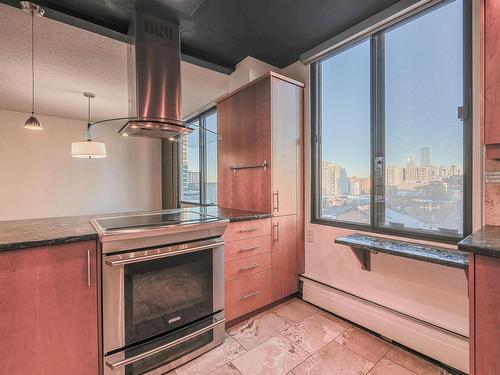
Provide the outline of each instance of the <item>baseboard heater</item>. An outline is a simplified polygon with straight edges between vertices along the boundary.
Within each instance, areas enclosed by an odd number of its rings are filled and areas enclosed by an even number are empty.
[[[303,298],[304,300],[364,327],[440,362],[466,373],[469,371],[469,341],[467,337],[427,322],[357,296],[305,276],[301,276]]]

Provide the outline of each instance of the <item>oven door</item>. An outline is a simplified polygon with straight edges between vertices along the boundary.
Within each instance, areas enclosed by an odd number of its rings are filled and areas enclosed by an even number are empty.
[[[165,334],[199,319],[208,317],[224,309],[224,259],[222,239],[218,238],[170,246],[115,254],[103,254],[103,315],[104,351],[105,355],[109,353]]]

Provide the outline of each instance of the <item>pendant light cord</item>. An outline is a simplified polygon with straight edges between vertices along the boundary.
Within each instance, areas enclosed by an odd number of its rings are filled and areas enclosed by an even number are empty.
[[[91,105],[91,95],[87,96],[88,101],[87,122],[87,141],[91,141],[91,125],[90,127],[91,111],[90,107]]]
[[[31,50],[32,70],[32,116],[34,115],[35,95],[35,83],[34,58],[34,12],[32,9],[31,14]]]

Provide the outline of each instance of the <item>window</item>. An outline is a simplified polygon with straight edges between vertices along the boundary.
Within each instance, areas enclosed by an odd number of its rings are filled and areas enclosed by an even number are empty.
[[[312,83],[313,185],[313,221],[321,223],[413,237],[453,242],[471,232],[470,185],[471,171],[470,64],[470,0],[456,0],[442,2],[353,44],[313,64],[311,70]]]
[[[188,124],[192,124],[194,131],[187,136],[183,138],[180,147],[181,178],[180,185],[180,191],[181,203],[201,205],[215,205],[217,202],[217,142],[215,134],[217,131],[217,114],[215,109],[211,109],[187,121]]]

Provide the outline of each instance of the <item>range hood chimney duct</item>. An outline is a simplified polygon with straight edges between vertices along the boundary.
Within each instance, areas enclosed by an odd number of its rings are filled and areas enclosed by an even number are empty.
[[[119,130],[120,134],[130,136],[138,136],[170,139],[184,133],[188,133],[193,130],[185,125],[181,119],[181,82],[180,49],[180,35],[179,26],[141,11],[137,9],[129,28],[130,41],[128,53],[129,117],[124,126]]]

